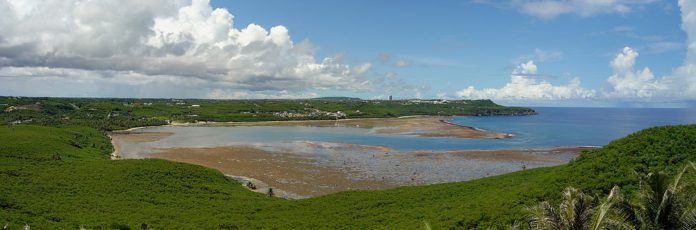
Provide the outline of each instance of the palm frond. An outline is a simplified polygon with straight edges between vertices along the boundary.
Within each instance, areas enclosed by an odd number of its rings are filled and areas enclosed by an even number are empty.
[[[684,213],[684,215],[680,218],[681,222],[681,229],[688,230],[696,229],[696,207],[691,208],[691,209]]]
[[[638,222],[632,206],[627,202],[621,193],[619,186],[614,186],[607,197],[595,210],[595,216],[593,220],[593,230],[606,229],[635,229]]]
[[[564,229],[563,226],[560,214],[549,202],[545,201],[538,205],[530,208],[528,208],[529,213],[530,226],[532,229],[555,230],[559,230]]]

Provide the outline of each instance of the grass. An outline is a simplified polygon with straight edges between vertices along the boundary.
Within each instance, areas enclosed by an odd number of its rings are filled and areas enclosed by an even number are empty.
[[[636,185],[638,173],[662,170],[674,173],[688,161],[696,161],[696,125],[660,127],[642,131],[611,143],[603,148],[584,152],[579,158],[566,165],[528,170],[465,182],[409,187],[378,191],[353,191],[296,201],[271,198],[247,190],[215,170],[193,165],[153,159],[108,161],[111,150],[108,138],[92,128],[76,127],[53,128],[39,126],[19,125],[0,129],[0,226],[7,222],[13,230],[27,224],[34,228],[45,229],[85,227],[99,229],[116,229],[139,228],[144,224],[157,229],[382,229],[424,229],[425,222],[434,229],[451,228],[486,228],[509,224],[522,219],[525,207],[546,200],[559,199],[559,192],[566,186],[575,186],[589,193],[605,193],[615,184],[622,186],[630,196]],[[61,160],[52,158],[57,152]]]

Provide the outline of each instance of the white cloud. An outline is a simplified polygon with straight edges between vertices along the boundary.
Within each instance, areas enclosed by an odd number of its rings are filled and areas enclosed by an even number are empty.
[[[687,56],[683,64],[679,67],[670,75],[658,78],[657,79],[648,67],[635,71],[634,67],[636,59],[639,55],[637,51],[629,47],[625,47],[610,64],[615,73],[607,79],[611,89],[605,93],[605,97],[634,100],[658,100],[662,101],[669,100],[692,100],[696,99],[696,1],[679,0],[679,5],[681,10],[682,22],[682,28],[687,34]]]
[[[410,62],[404,59],[400,59],[394,63],[393,66],[393,67],[400,68],[405,68],[410,66],[411,65]]]
[[[682,24],[682,28],[687,34],[687,56],[683,65],[676,69],[672,75],[674,75],[668,81],[675,86],[671,90],[678,93],[681,98],[688,99],[696,99],[696,2],[689,0],[679,0],[679,5],[681,10]]]
[[[696,2],[692,1],[683,0],[679,0],[679,4],[681,11],[682,24],[682,28],[687,34],[687,58],[686,63],[692,65],[696,65]]]
[[[638,70],[634,69],[636,59],[640,55],[637,51],[629,47],[625,47],[614,59],[610,64],[613,70],[614,74],[607,79],[610,89],[604,93],[605,98],[614,99],[645,100],[683,100],[696,99],[696,65],[687,62],[686,64],[676,69],[673,75],[656,78],[648,67]]]
[[[580,80],[576,78],[572,79],[567,85],[554,85],[546,81],[539,81],[532,78],[537,75],[537,65],[531,60],[525,63],[521,63],[511,74],[511,81],[503,87],[498,89],[494,88],[476,89],[472,85],[455,93],[457,96],[468,99],[489,99],[506,101],[523,100],[554,100],[583,99],[595,97],[595,91],[582,88],[580,85]]]
[[[648,67],[641,70],[635,71],[634,67],[636,59],[639,55],[639,53],[630,47],[626,47],[609,63],[615,73],[607,79],[611,87],[611,91],[606,96],[613,98],[648,98],[653,97],[658,91],[666,90],[666,85],[655,78],[654,75]]]
[[[319,94],[314,92],[302,93],[292,93],[286,90],[280,91],[258,92],[237,91],[233,90],[227,90],[216,89],[208,93],[207,98],[212,99],[298,99],[315,98],[319,97]]]
[[[267,29],[254,24],[235,29],[233,17],[226,9],[213,9],[207,0],[195,0],[187,2],[179,0],[132,0],[110,1],[51,0],[47,1],[11,0],[0,0],[0,80],[7,82],[9,77],[34,77],[30,74],[11,75],[22,68],[26,71],[40,69],[63,73],[58,75],[66,80],[84,75],[92,75],[96,81],[99,76],[108,81],[108,73],[120,75],[124,73],[139,75],[143,84],[147,83],[150,77],[166,76],[173,79],[182,80],[180,85],[186,86],[182,79],[193,79],[226,88],[254,91],[303,91],[314,89],[366,90],[361,76],[371,68],[370,64],[351,66],[342,63],[339,58],[333,57],[316,60],[311,44],[307,42],[293,43],[286,27],[278,26]],[[79,73],[76,77],[70,73]]]
[[[477,89],[472,86],[457,92],[457,96],[465,98],[481,99],[486,98],[498,100],[548,100],[571,99],[599,99],[613,101],[634,101],[645,102],[658,101],[662,102],[692,100],[696,100],[696,1],[684,0],[679,0],[679,6],[681,10],[682,28],[687,34],[686,46],[679,43],[660,41],[656,39],[645,37],[639,37],[647,41],[658,41],[649,47],[654,52],[664,52],[682,47],[687,47],[687,56],[682,65],[674,70],[669,76],[657,77],[649,68],[635,69],[636,61],[639,56],[637,49],[629,47],[623,48],[610,63],[613,73],[607,80],[608,88],[599,94],[594,91],[582,88],[579,79],[573,79],[568,85],[556,86],[548,82],[536,80],[531,77],[538,77],[536,66],[532,61],[522,64],[512,73],[511,82],[499,89],[493,88]],[[579,0],[557,1],[520,1],[513,2],[521,6],[533,7],[540,12],[530,14],[544,18],[552,18],[564,13],[575,13],[583,15],[588,15],[597,13],[620,12],[617,8],[610,7],[624,4],[629,10],[631,5],[645,4],[653,1],[622,1],[618,0],[596,1],[583,1],[581,7]],[[625,33],[633,33],[634,29],[630,27],[616,27],[613,31]],[[535,54],[524,56],[531,58],[539,58],[543,55],[535,50]],[[602,5],[607,7],[604,11],[593,8]]]
[[[510,4],[521,12],[532,16],[544,19],[552,19],[564,14],[574,14],[584,16],[588,16],[603,13],[627,13],[633,11],[636,7],[654,2],[654,0],[512,0]]]

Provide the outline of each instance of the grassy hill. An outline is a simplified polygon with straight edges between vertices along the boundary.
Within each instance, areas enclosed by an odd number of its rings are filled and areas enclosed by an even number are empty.
[[[108,138],[95,129],[76,127],[57,128],[19,125],[0,127],[0,219],[0,225],[7,223],[13,230],[27,224],[35,228],[75,228],[81,226],[89,228],[140,228],[143,223],[154,228],[252,229],[256,228],[301,229],[333,228],[344,229],[422,229],[427,221],[434,229],[449,228],[483,228],[506,225],[522,218],[525,207],[546,199],[557,199],[564,187],[571,185],[590,193],[605,193],[614,185],[621,185],[629,195],[636,189],[637,173],[661,170],[675,172],[688,161],[696,161],[696,125],[660,127],[644,130],[613,142],[602,148],[584,152],[578,158],[567,165],[529,170],[465,182],[399,188],[390,190],[345,192],[305,200],[293,201],[271,198],[247,190],[218,172],[204,167],[161,160],[107,160],[111,148]]]

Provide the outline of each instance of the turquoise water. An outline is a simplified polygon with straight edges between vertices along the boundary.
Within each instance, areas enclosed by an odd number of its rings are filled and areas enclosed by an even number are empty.
[[[145,129],[148,131],[174,132],[174,135],[153,143],[151,147],[209,147],[255,143],[306,141],[342,143],[383,146],[403,151],[422,150],[432,150],[437,151],[471,149],[489,150],[494,149],[540,149],[564,146],[602,146],[613,140],[645,128],[663,125],[696,123],[696,109],[640,109],[606,108],[535,108],[540,115],[517,117],[456,117],[450,120],[454,123],[476,127],[487,130],[514,134],[514,138],[495,140],[487,140],[448,138],[430,138],[402,135],[389,135],[379,134],[369,129],[338,127],[180,127],[158,127]]]

